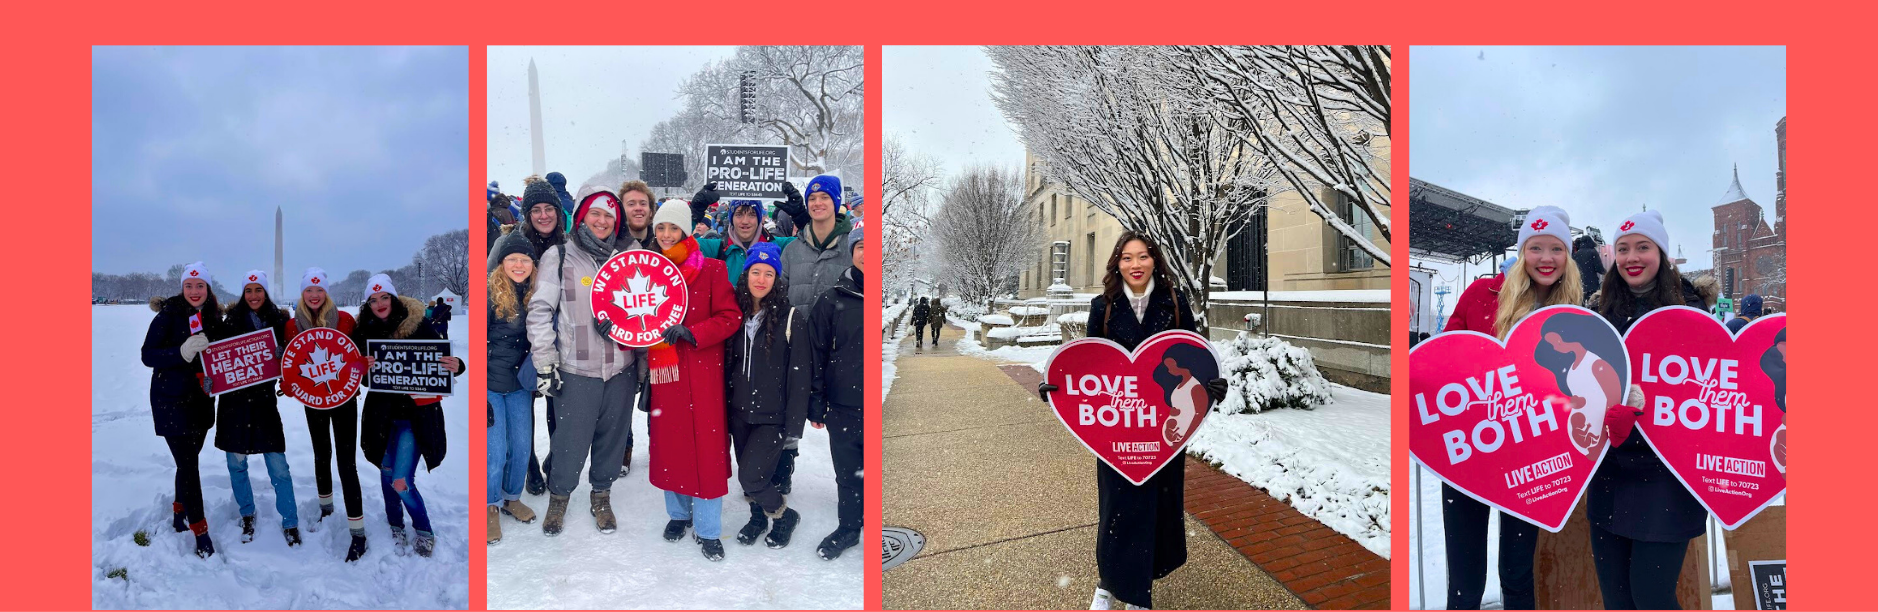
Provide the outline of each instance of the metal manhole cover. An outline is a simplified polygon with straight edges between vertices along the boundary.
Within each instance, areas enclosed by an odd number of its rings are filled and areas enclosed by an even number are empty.
[[[883,541],[882,555],[883,571],[891,569],[916,556],[923,548],[925,541],[924,536],[917,532],[907,528],[887,527],[882,529]]]

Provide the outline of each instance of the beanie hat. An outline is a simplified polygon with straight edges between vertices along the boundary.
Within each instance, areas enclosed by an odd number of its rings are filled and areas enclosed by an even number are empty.
[[[1628,217],[1619,227],[1617,234],[1612,240],[1613,245],[1628,234],[1640,234],[1654,242],[1660,250],[1668,250],[1668,236],[1661,213],[1657,211],[1644,211]]]
[[[523,213],[532,210],[535,205],[544,203],[552,205],[558,209],[561,203],[553,185],[545,181],[532,181],[527,184],[524,193],[521,208]]]
[[[811,179],[803,193],[805,203],[809,196],[819,192],[825,192],[832,198],[834,206],[839,210],[842,205],[842,188],[840,178],[834,175],[823,174]]]
[[[583,224],[586,214],[592,207],[597,206],[604,208],[614,216],[616,221],[616,236],[623,224],[617,222],[623,216],[618,197],[611,191],[600,187],[583,196],[575,214],[574,222],[578,225]]]
[[[246,284],[260,284],[265,291],[269,286],[269,280],[267,275],[264,271],[258,270],[249,270],[244,277],[244,290]]]
[[[1758,316],[1762,315],[1763,307],[1763,300],[1761,296],[1757,294],[1750,294],[1742,298],[1739,309],[1739,314],[1743,316]]]
[[[737,213],[746,208],[754,209],[759,219],[765,216],[765,210],[762,202],[755,200],[729,200],[729,209],[727,218],[734,219]]]
[[[691,214],[689,203],[683,200],[675,199],[668,199],[659,206],[653,217],[651,227],[656,230],[660,223],[669,223],[675,225],[688,236],[692,233]]]
[[[372,276],[368,279],[365,289],[365,296],[369,299],[371,295],[381,292],[387,293],[395,297],[399,295],[388,274],[381,273]]]
[[[544,177],[550,185],[556,188],[564,188],[566,184],[566,179],[560,172],[550,172]]]
[[[191,279],[198,279],[211,285],[213,284],[213,277],[206,268],[205,264],[199,260],[185,266],[180,277],[184,281]]]
[[[322,268],[316,267],[308,267],[304,273],[299,286],[300,290],[303,291],[310,287],[319,287],[324,288],[328,280],[328,275]]]
[[[493,180],[486,185],[486,201],[493,202],[500,193],[498,182]]]
[[[750,247],[746,253],[743,265],[743,272],[747,274],[748,270],[752,267],[759,264],[770,266],[780,276],[783,272],[783,264],[781,256],[781,250],[774,242],[758,242]]]
[[[534,251],[532,243],[520,232],[511,231],[498,239],[496,251],[490,265],[492,269],[500,264],[509,255],[518,253],[526,255],[532,260],[536,259],[538,256]]]
[[[851,255],[854,248],[863,244],[865,236],[864,228],[860,227],[855,227],[848,235],[848,245]]]
[[[1550,206],[1540,206],[1528,212],[1519,229],[1516,245],[1522,252],[1527,241],[1535,236],[1551,236],[1556,238],[1569,249],[1573,241],[1570,235],[1570,216],[1561,208]]]

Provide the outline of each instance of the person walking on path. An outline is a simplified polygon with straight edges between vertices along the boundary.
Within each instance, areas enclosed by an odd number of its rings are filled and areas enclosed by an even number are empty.
[[[931,300],[931,308],[928,321],[930,327],[931,341],[937,349],[941,330],[947,323],[946,315],[948,310],[943,302],[943,298],[936,297]],[[920,332],[916,327],[915,332]]]
[[[910,322],[916,337],[916,348],[923,348],[925,334],[923,333],[931,315],[928,297],[921,297],[913,309]]]

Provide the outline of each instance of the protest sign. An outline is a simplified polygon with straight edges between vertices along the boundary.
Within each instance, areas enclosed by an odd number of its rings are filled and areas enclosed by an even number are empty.
[[[784,199],[783,186],[787,179],[788,165],[788,146],[707,144],[706,182],[717,182],[717,192],[722,200],[747,199],[780,201]]]
[[[1622,403],[1628,384],[1628,358],[1618,332],[1599,315],[1578,306],[1552,306],[1535,311],[1516,324],[1504,343],[1489,335],[1468,331],[1442,333],[1411,348],[1409,438],[1411,456],[1451,486],[1477,500],[1555,533],[1561,529],[1585,490],[1608,446],[1604,418],[1607,408]]]
[[[1219,359],[1203,336],[1182,330],[1171,330],[1152,335],[1131,352],[1109,339],[1084,337],[1064,344],[1053,352],[1046,366],[1046,381],[1059,387],[1048,395],[1051,408],[1063,424],[1091,453],[1138,486],[1175,460],[1209,414],[1210,402],[1204,384],[1220,376]]]
[[[364,377],[362,356],[354,343],[344,334],[333,328],[313,328],[300,333],[290,341],[284,352],[282,366],[282,390],[309,408],[328,409],[339,406],[355,395]]]
[[[282,375],[276,340],[272,329],[263,329],[209,344],[200,354],[210,395],[217,395],[279,379]]]
[[[372,365],[365,385],[373,391],[413,395],[448,396],[453,394],[453,374],[438,358],[450,355],[451,348],[449,340],[420,340],[410,339],[388,340],[368,339],[368,353],[372,359]]]
[[[661,331],[682,321],[688,304],[689,295],[686,283],[678,267],[662,254],[648,250],[633,250],[617,254],[604,263],[593,279],[591,300],[595,321],[608,321],[613,324],[608,336],[622,345],[635,348],[649,347],[662,341]]]

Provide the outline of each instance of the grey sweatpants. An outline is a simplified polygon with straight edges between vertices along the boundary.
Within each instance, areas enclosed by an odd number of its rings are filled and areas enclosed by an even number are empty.
[[[592,458],[588,479],[594,491],[607,491],[622,470],[621,456],[632,443],[632,417],[634,395],[638,388],[635,373],[630,370],[605,380],[562,372],[563,385],[556,402],[554,433],[551,437],[550,460],[553,466],[549,484],[550,493],[569,496],[577,486],[583,463]]]

